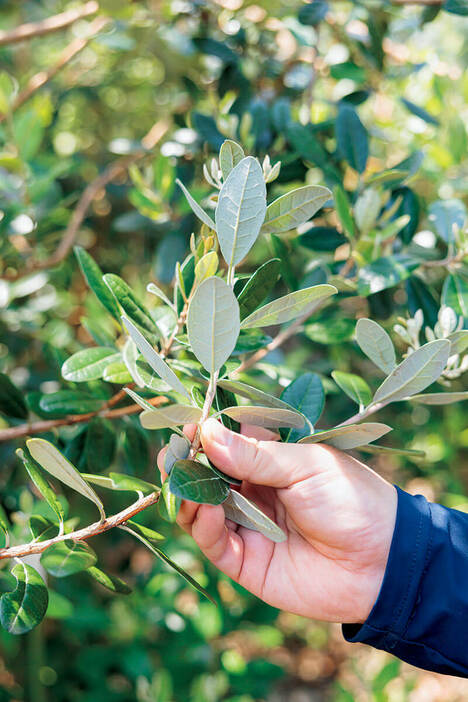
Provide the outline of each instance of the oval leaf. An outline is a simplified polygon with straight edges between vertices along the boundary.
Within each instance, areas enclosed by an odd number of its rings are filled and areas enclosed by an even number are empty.
[[[216,227],[214,222],[211,218],[201,207],[191,195],[187,189],[182,182],[178,179],[176,179],[176,182],[183,192],[191,209],[198,218],[211,229],[215,230]]]
[[[262,406],[273,407],[289,410],[291,405],[276,397],[262,391],[254,387],[237,380],[232,380],[222,379],[217,382],[217,385],[235,394],[250,400],[253,402]]]
[[[241,146],[234,141],[229,139],[224,141],[220,149],[219,156],[219,163],[224,181],[233,169],[245,156],[244,152]]]
[[[100,499],[92,488],[88,485],[79,472],[51,443],[43,439],[34,438],[27,441],[27,446],[30,453],[33,458],[42,468],[67,485],[95,503],[99,510],[102,519],[106,519],[103,505]]]
[[[98,411],[102,406],[103,400],[97,397],[73,390],[61,390],[46,395],[42,395],[39,401],[39,407],[42,413],[49,418],[60,418],[70,414],[85,414]]]
[[[365,423],[338,427],[330,430],[318,432],[308,437],[301,439],[299,443],[314,443],[323,442],[342,450],[349,450],[367,444],[380,438],[391,431],[391,427],[384,424],[376,423]]]
[[[211,277],[202,282],[196,290],[190,303],[187,318],[187,331],[190,344],[195,355],[205,369],[211,373],[217,372],[229,357],[235,347],[239,333],[240,326],[239,307],[231,287],[218,277]]]
[[[216,229],[221,250],[223,256],[230,267],[237,265],[246,255],[258,237],[266,212],[266,189],[261,166],[255,158],[249,156],[241,160],[232,170],[221,188],[215,215]]]
[[[287,427],[299,429],[304,428],[305,421],[304,417],[300,414],[289,409],[284,409],[268,407],[248,406],[234,406],[222,410],[222,413],[227,415],[236,421],[263,427],[268,428],[272,428]]]
[[[320,186],[303,186],[281,196],[274,201],[267,207],[265,219],[261,229],[262,232],[274,233],[287,231],[294,229],[310,220],[316,213],[332,196],[331,191],[327,188]]]
[[[345,103],[341,103],[336,120],[335,125],[337,144],[338,150],[343,158],[347,161],[350,166],[359,173],[363,173],[366,167],[368,156],[368,138],[367,131],[361,122],[357,113],[354,108]]]
[[[0,600],[0,621],[4,629],[12,634],[22,634],[28,632],[41,622],[46,612],[48,603],[48,593],[47,588],[38,572],[31,566],[21,561],[14,566],[11,573],[16,579],[17,583],[15,590],[3,594]]]
[[[397,401],[420,392],[437,380],[446,366],[450,351],[450,342],[445,339],[439,339],[426,344],[409,355],[386,379],[377,390],[374,396],[374,402],[381,402],[385,400]]]
[[[93,347],[95,348],[84,349],[72,355],[62,366],[61,372],[64,379],[73,382],[84,382],[94,380],[101,378],[105,368],[111,363],[120,360],[120,354],[113,349],[102,347]]]
[[[73,248],[82,272],[90,288],[99,300],[115,319],[120,323],[120,311],[113,295],[103,281],[103,275],[101,269],[91,256],[81,247],[77,246]]]
[[[182,405],[169,405],[162,408],[154,408],[151,410],[146,410],[140,414],[140,420],[143,427],[147,429],[159,429],[192,423],[196,423],[200,421],[202,414],[202,410],[197,407]]]
[[[365,380],[355,374],[339,371],[335,371],[331,373],[332,377],[338,386],[355,402],[361,407],[363,408],[370,404],[372,400],[372,394],[368,385]]]
[[[40,559],[41,564],[49,573],[55,577],[65,577],[87,569],[95,564],[97,560],[96,553],[85,543],[68,539],[63,541],[53,544],[45,550]]]
[[[281,267],[281,261],[277,257],[268,261],[258,268],[246,283],[237,297],[240,311],[240,318],[243,319],[253,312],[266,298],[276,283],[280,275]]]
[[[228,495],[230,489],[228,484],[214,473],[211,468],[197,461],[187,459],[177,461],[174,465],[171,472],[169,480],[169,488],[172,494],[184,499],[199,503],[218,504],[222,503]]]
[[[241,324],[241,328],[250,328],[280,324],[294,319],[307,312],[311,313],[315,309],[326,299],[338,291],[334,286],[326,284],[322,284],[299,290],[277,299],[263,306],[248,316]]]
[[[307,373],[300,376],[286,387],[281,396],[282,400],[302,414],[308,420],[309,426],[305,423],[301,431],[297,430],[282,431],[281,434],[284,441],[291,442],[296,442],[313,431],[313,427],[319,418],[323,410],[325,399],[325,395],[320,377],[314,373]]]
[[[222,504],[226,517],[238,524],[251,530],[259,532],[274,542],[279,543],[284,542],[287,538],[285,533],[253,503],[237,491],[231,490],[227,498]]]
[[[377,365],[384,373],[389,374],[396,368],[396,358],[394,346],[388,333],[377,323],[370,319],[363,318],[358,320],[356,327],[356,339],[358,344],[361,349],[375,365]]]
[[[165,381],[174,390],[179,393],[190,399],[190,395],[176,375],[163,359],[154,349],[132,322],[127,317],[122,317],[123,324],[139,350],[147,362],[157,375]]]
[[[21,449],[17,449],[16,452],[17,455],[23,463],[32,481],[40,493],[57,516],[60,522],[63,522],[64,516],[63,507],[49,484],[42,474],[40,470],[32,460]]]
[[[410,400],[421,404],[434,405],[443,405],[450,404],[468,399],[468,391],[461,391],[459,392],[447,392],[435,393],[419,394],[411,396]]]

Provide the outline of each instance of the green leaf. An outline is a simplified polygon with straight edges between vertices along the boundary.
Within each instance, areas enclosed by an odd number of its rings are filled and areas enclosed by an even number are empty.
[[[443,405],[450,404],[468,399],[468,391],[461,391],[459,392],[447,392],[431,393],[412,395],[410,399],[415,402],[428,405]]]
[[[468,281],[456,272],[448,275],[445,279],[442,290],[441,303],[450,307],[458,314],[468,319]]]
[[[177,392],[190,399],[190,395],[179,379],[176,375],[163,359],[153,348],[131,321],[125,317],[122,317],[123,324],[138,348],[147,362],[157,375],[161,378],[171,387]]]
[[[108,468],[112,463],[115,456],[117,445],[117,436],[111,421],[100,417],[95,417],[89,422],[86,437],[85,449],[86,453],[87,467],[92,472],[98,472]]]
[[[187,458],[189,454],[191,445],[188,439],[177,434],[172,434],[166,449],[164,461],[164,469],[168,475],[169,475],[175,462]]]
[[[221,188],[215,215],[216,229],[221,250],[223,256],[230,267],[237,265],[246,255],[258,237],[266,213],[266,189],[261,167],[257,159],[249,156],[241,160],[232,170]]]
[[[219,260],[216,251],[210,251],[201,258],[198,262],[195,267],[195,279],[197,284],[201,282],[207,278],[211,277],[215,275],[218,269]]]
[[[17,449],[16,454],[23,463],[30,478],[40,493],[57,516],[60,522],[63,522],[64,518],[64,513],[63,508],[59,500],[49,484],[42,474],[41,470],[37,467],[35,463],[26,455],[22,449]]]
[[[338,386],[355,402],[361,407],[364,408],[372,402],[372,393],[368,385],[364,379],[354,374],[340,371],[335,371],[330,374]]]
[[[165,540],[165,537],[161,534],[150,528],[138,523],[133,520],[127,520],[126,524],[127,524],[131,527],[133,531],[139,534],[151,542],[158,543],[161,541]]]
[[[133,401],[145,410],[153,411],[154,406],[144,398],[139,395],[130,388],[124,388],[125,393],[129,395]]]
[[[443,9],[447,12],[458,15],[464,16],[468,16],[468,5],[467,0],[446,0],[443,4]]]
[[[217,385],[235,394],[250,400],[255,403],[264,406],[275,407],[282,409],[290,409],[290,404],[278,398],[240,381],[226,380],[223,379],[218,381]]]
[[[156,342],[160,335],[156,325],[146,307],[139,301],[125,281],[118,276],[113,274],[107,274],[103,276],[103,280],[114,295],[116,299],[126,316],[132,320],[150,339],[152,343]]]
[[[449,199],[447,200],[440,200],[435,202],[430,205],[428,211],[429,217],[429,221],[432,222],[437,233],[446,243],[450,243],[454,241],[455,237],[455,231],[463,227],[466,216],[466,208],[462,201],[455,199]]]
[[[66,619],[72,616],[74,611],[73,604],[67,598],[52,590],[49,590],[49,599],[46,614],[47,618],[60,619]]]
[[[281,265],[280,259],[276,258],[269,260],[257,269],[244,286],[238,296],[238,301],[240,312],[240,318],[243,319],[256,309],[266,298],[275,285],[280,275]]]
[[[4,629],[12,634],[22,634],[28,632],[41,622],[46,613],[48,602],[48,593],[47,588],[39,574],[32,566],[26,564],[21,561],[15,564],[10,573],[16,578],[16,587],[13,591],[3,594],[0,600],[0,621]]]
[[[117,384],[125,384],[133,382],[133,379],[127,368],[127,367],[123,361],[111,362],[103,371],[102,379],[107,382]]]
[[[235,485],[239,486],[242,484],[242,480],[230,476],[216,466],[208,459],[208,464],[212,471],[229,485]]]
[[[128,338],[125,343],[122,349],[122,359],[127,370],[131,377],[131,379],[138,387],[142,388],[145,384],[137,366],[137,359],[139,355],[139,351],[132,338]]]
[[[189,341],[194,354],[206,370],[211,373],[217,372],[227,360],[235,347],[239,332],[240,321],[239,316],[239,307],[231,287],[218,277],[211,277],[202,282],[196,290],[189,305],[187,320],[187,329]]]
[[[251,406],[234,406],[222,410],[223,414],[227,415],[236,421],[263,427],[275,429],[281,427],[287,427],[300,429],[304,427],[305,421],[304,417],[297,412],[287,409],[269,407]]]
[[[347,238],[336,229],[333,227],[313,226],[298,237],[298,243],[305,248],[315,251],[321,251],[330,252],[335,251],[338,247],[347,242]]]
[[[126,526],[122,526],[121,528],[131,534],[141,542],[155,555],[168,565],[180,575],[196,590],[203,595],[214,604],[216,604],[215,600],[207,592],[196,580],[158,548],[154,546],[141,534]],[[133,528],[136,525],[132,524]]]
[[[158,502],[158,510],[161,517],[166,521],[170,523],[175,523],[181,503],[181,499],[170,492],[169,485],[169,477],[167,477],[162,485],[160,498]]]
[[[412,395],[419,393],[438,379],[445,367],[450,353],[450,342],[445,339],[439,339],[426,344],[412,353],[401,363],[397,366],[376,391],[373,400],[375,402],[403,400]]]
[[[43,439],[37,438],[33,438],[26,442],[29,451],[33,459],[45,470],[65,484],[95,503],[99,510],[102,519],[106,519],[103,505],[100,499],[92,488],[88,485],[79,472],[51,443]]]
[[[86,473],[82,474],[84,479],[89,482],[104,488],[120,491],[133,491],[148,494],[158,489],[157,486],[135,477],[119,473],[111,472],[108,476]]]
[[[180,276],[183,282],[184,289],[187,295],[190,295],[195,281],[195,257],[192,253],[184,261],[180,269]],[[176,284],[174,290],[174,299],[176,307],[176,311],[177,315],[180,315],[185,305],[185,301],[181,291],[177,276]]]
[[[71,390],[59,390],[59,391],[42,396],[39,401],[39,407],[43,414],[49,418],[60,418],[70,414],[86,414],[97,411],[102,408],[103,402],[101,398],[92,396],[79,391]]]
[[[139,427],[134,424],[130,424],[125,428],[123,438],[123,449],[127,460],[133,472],[137,474],[144,474],[147,468],[149,460],[149,445],[146,433],[142,431]]]
[[[29,520],[28,524],[32,537],[35,542],[44,541],[54,537],[57,535],[57,526],[47,519],[39,515],[32,515]]]
[[[338,427],[329,430],[317,432],[310,436],[300,440],[299,443],[314,443],[323,442],[342,450],[349,450],[367,444],[380,438],[392,430],[388,425],[377,423],[363,423]]]
[[[103,274],[99,266],[94,260],[82,247],[76,246],[74,250],[76,256],[82,272],[90,288],[95,294],[99,300],[115,319],[120,323],[120,313],[119,308],[112,294],[103,281]]]
[[[231,490],[227,498],[222,504],[226,517],[238,524],[251,530],[259,532],[277,544],[285,541],[287,537],[283,530],[279,527],[253,503],[237,491]]]
[[[350,205],[347,194],[342,187],[337,185],[334,189],[333,193],[337,214],[344,232],[353,240],[355,236],[355,227]]]
[[[84,349],[72,355],[62,366],[61,372],[64,379],[73,382],[85,382],[101,378],[105,368],[111,363],[120,360],[120,353],[116,352],[115,349],[100,347],[92,347],[94,348]]]
[[[262,326],[268,326],[278,324],[292,320],[307,312],[310,314],[326,299],[338,291],[334,286],[326,284],[322,284],[299,290],[277,299],[261,307],[248,316],[241,324],[241,328],[252,328]]]
[[[419,261],[409,256],[398,254],[380,258],[365,266],[359,270],[357,285],[358,294],[364,297],[384,290],[393,287],[410,276],[411,272],[420,265]]]
[[[468,330],[460,330],[456,331],[449,335],[448,339],[451,343],[450,355],[460,354],[464,352],[468,347]]]
[[[81,571],[87,569],[95,564],[97,560],[96,553],[85,543],[68,539],[51,545],[43,553],[40,560],[41,564],[49,573],[55,577],[66,577]]]
[[[303,186],[287,193],[281,196],[274,201],[267,207],[265,219],[261,229],[262,232],[274,233],[287,231],[294,229],[310,220],[317,212],[332,196],[331,191],[327,188],[320,186]]]
[[[241,146],[234,141],[228,139],[223,142],[219,154],[219,162],[223,178],[225,180],[233,169],[245,156],[244,152]]]
[[[296,442],[308,434],[319,418],[323,410],[325,400],[325,396],[322,383],[320,377],[314,373],[305,373],[298,377],[286,387],[281,396],[282,400],[300,412],[306,417],[310,425],[305,424],[300,431],[296,430],[282,431],[280,432],[284,442]]]
[[[175,405],[169,405],[159,408],[148,409],[142,412],[139,417],[142,425],[145,429],[151,429],[153,430],[200,422],[202,411],[200,408],[186,405]]]
[[[0,412],[4,413],[7,416],[20,419],[27,419],[28,415],[28,408],[24,399],[24,395],[20,391],[12,382],[6,374],[0,372]]]
[[[401,101],[408,111],[415,115],[427,123],[437,126],[440,124],[438,119],[437,119],[427,111],[406,98],[400,97]]]
[[[414,316],[417,310],[421,309],[423,313],[425,324],[432,328],[437,324],[437,319],[439,308],[439,304],[428,285],[415,274],[406,280],[405,285],[408,301],[408,310],[410,315]]]
[[[366,453],[379,455],[380,454],[396,455],[411,458],[423,458],[427,455],[423,450],[408,449],[394,448],[383,446],[376,444],[371,444],[365,446],[359,447],[359,450]]]
[[[377,365],[384,373],[389,374],[396,368],[396,359],[395,350],[391,339],[387,332],[376,322],[367,318],[360,318],[356,325],[356,341],[361,349],[375,365]]]
[[[198,218],[211,229],[215,231],[216,227],[215,224],[211,217],[205,212],[191,195],[187,189],[179,179],[176,179],[176,182],[179,186],[183,192],[191,209]]]
[[[132,590],[130,586],[124,581],[118,577],[105,572],[95,566],[92,566],[86,569],[86,573],[90,578],[99,583],[99,584],[112,592],[122,594],[129,594]]]
[[[183,499],[190,500],[197,503],[220,504],[225,500],[229,492],[229,487],[227,483],[213,472],[211,468],[197,461],[187,459],[177,461],[174,465],[171,472],[169,480],[169,486],[171,493]]]
[[[155,284],[151,282],[147,286],[147,291],[153,294],[160,299],[172,309],[175,308],[173,304],[162,290]]]
[[[366,166],[369,152],[367,131],[361,122],[357,113],[351,105],[341,102],[335,124],[337,144],[338,151],[351,167],[359,173],[364,173]]]

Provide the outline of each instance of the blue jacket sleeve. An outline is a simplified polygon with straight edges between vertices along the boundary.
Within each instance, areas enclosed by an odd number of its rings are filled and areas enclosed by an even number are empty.
[[[389,652],[401,659],[421,668],[447,674],[468,677],[468,514],[428,502],[422,495],[412,496],[397,487],[398,503],[395,527],[385,574],[378,597],[365,624],[345,624],[342,628],[347,641],[366,643]]]

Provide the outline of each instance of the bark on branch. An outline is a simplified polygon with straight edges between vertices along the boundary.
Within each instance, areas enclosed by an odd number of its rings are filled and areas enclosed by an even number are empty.
[[[85,18],[96,13],[99,9],[99,4],[95,0],[91,0],[80,7],[53,16],[38,22],[32,22],[21,25],[11,30],[6,30],[0,31],[0,47],[58,31],[65,28],[78,20]]]

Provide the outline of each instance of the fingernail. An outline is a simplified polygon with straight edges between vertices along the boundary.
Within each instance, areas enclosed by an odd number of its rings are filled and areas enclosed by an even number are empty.
[[[210,417],[203,425],[202,429],[203,435],[213,442],[222,445],[228,446],[232,443],[233,435],[222,423]]]

